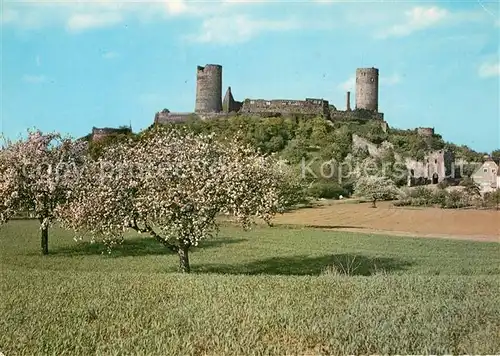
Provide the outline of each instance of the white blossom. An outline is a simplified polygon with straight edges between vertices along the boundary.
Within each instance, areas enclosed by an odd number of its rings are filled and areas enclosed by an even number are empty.
[[[253,149],[234,140],[219,141],[212,135],[197,135],[176,129],[157,129],[139,140],[107,147],[99,159],[88,163],[78,182],[74,183],[71,197],[65,205],[58,208],[58,214],[65,226],[75,230],[90,233],[94,239],[101,238],[107,243],[119,242],[127,228],[149,233],[174,251],[186,250],[191,246],[197,246],[200,240],[214,236],[218,231],[217,217],[223,213],[233,216],[246,228],[256,219],[262,219],[269,223],[273,217],[295,203],[300,186],[291,176],[286,167],[279,163],[275,157],[260,155]]]

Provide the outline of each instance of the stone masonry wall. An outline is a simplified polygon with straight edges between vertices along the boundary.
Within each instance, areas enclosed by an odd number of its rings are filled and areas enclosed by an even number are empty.
[[[92,137],[92,141],[97,141],[101,140],[106,137],[115,134],[123,134],[130,133],[133,131],[129,128],[101,128],[93,127],[91,137]]]
[[[375,68],[358,68],[356,71],[356,109],[363,109],[370,110],[376,112],[378,111],[378,96],[379,74],[379,70]]]
[[[263,114],[290,114],[313,115],[322,115],[329,118],[329,105],[328,101],[321,99],[312,99],[308,98],[305,100],[283,100],[247,99],[244,102],[239,113]]]
[[[434,128],[420,127],[421,128],[417,128],[417,132],[420,136],[431,137],[434,135]]]
[[[332,121],[341,120],[346,120],[373,119],[384,120],[384,115],[383,113],[379,113],[371,112],[370,111],[369,116],[363,115],[358,115],[358,111],[352,111],[334,110],[330,110],[330,118]]]
[[[197,114],[191,113],[181,113],[171,112],[167,110],[164,110],[155,114],[154,123],[158,124],[179,123],[184,122],[195,116]]]
[[[447,177],[451,175],[454,161],[454,157],[452,152],[441,150],[430,153],[426,156],[423,161],[418,161],[410,158],[406,158],[405,163],[412,177],[416,179],[423,178],[431,182],[435,173],[437,176],[437,182],[441,182]]]
[[[222,112],[222,66],[220,65],[209,64],[204,67],[200,66],[197,67],[197,74],[196,97],[195,112],[199,113]]]

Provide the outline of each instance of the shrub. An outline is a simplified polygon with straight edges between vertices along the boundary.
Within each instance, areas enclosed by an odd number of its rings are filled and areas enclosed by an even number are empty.
[[[497,190],[493,192],[488,192],[484,194],[483,199],[483,207],[490,208],[494,208],[498,210],[500,209],[500,189]]]
[[[349,196],[349,192],[337,183],[332,181],[321,181],[312,183],[308,190],[309,195],[315,198],[334,199],[338,199],[340,195]]]
[[[438,190],[434,192],[432,199],[432,204],[441,206],[445,203],[448,196],[448,192],[446,190],[442,189],[438,189]]]
[[[444,189],[450,186],[449,182],[446,180],[442,180],[444,181],[439,182],[437,186],[440,189]]]
[[[413,206],[428,206],[433,204],[434,192],[430,189],[426,187],[416,187],[414,190],[410,191],[410,198]]]
[[[470,201],[469,196],[465,193],[461,191],[455,190],[453,190],[447,194],[445,201],[441,204],[442,209],[443,208],[451,209],[464,208],[470,206]]]

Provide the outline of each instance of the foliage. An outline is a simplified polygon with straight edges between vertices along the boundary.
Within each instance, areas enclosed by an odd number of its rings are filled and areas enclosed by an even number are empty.
[[[59,209],[64,225],[78,231],[87,231],[95,237],[100,235],[110,245],[120,242],[125,228],[131,228],[151,235],[166,246],[179,254],[181,271],[189,272],[188,249],[198,245],[199,241],[213,236],[218,230],[217,215],[222,214],[233,215],[246,228],[257,217],[269,223],[275,214],[283,212],[302,198],[300,182],[292,176],[287,166],[271,156],[263,156],[247,145],[241,144],[238,140],[219,141],[212,135],[195,134],[172,128],[158,128],[149,132],[146,139],[108,147],[99,159],[89,162],[79,181],[75,183],[68,203]]]
[[[341,195],[345,197],[349,196],[349,192],[344,187],[340,186],[337,182],[329,180],[320,180],[312,183],[308,190],[308,194],[312,197],[316,198],[333,199],[338,199]]]
[[[48,254],[48,228],[56,218],[56,209],[66,201],[66,197],[73,187],[72,182],[82,163],[86,147],[85,142],[75,142],[57,133],[49,133],[45,134],[38,130],[29,130],[27,138],[13,142],[8,140],[4,142],[5,147],[0,151],[0,223],[5,222],[15,214],[28,211],[40,222],[42,254]]]
[[[128,142],[130,140],[136,140],[138,136],[131,132],[129,127],[120,127],[119,129],[105,136],[100,139],[95,141],[91,139],[91,136],[87,139],[89,143],[88,146],[88,152],[91,158],[97,159],[101,155],[103,151],[106,147]]]
[[[491,157],[495,160],[499,161],[500,159],[500,149],[496,149],[491,152]]]
[[[497,189],[496,191],[490,192],[485,193],[483,199],[483,207],[490,208],[494,208],[499,211],[500,207],[500,189]]]
[[[374,176],[370,175],[360,177],[356,182],[354,186],[354,192],[356,196],[368,199],[373,203],[373,207],[376,207],[376,202],[379,200],[392,200],[400,193],[392,181],[388,177],[382,176]]]
[[[444,189],[436,189],[436,190],[421,186],[411,189],[406,195],[401,197],[395,204],[397,206],[412,206],[419,207],[438,206],[442,208],[451,209],[463,208],[471,206],[476,201],[481,201],[480,194],[474,189],[455,189],[448,191]]]
[[[465,208],[470,206],[470,197],[464,192],[462,192],[458,190],[452,190],[447,194],[445,199],[444,204],[441,205],[442,208],[453,209]]]
[[[424,159],[425,155],[431,151],[442,149],[445,146],[441,136],[437,135],[430,137],[424,137],[420,135],[414,130],[406,130],[390,129],[389,132],[388,141],[394,145],[394,150],[403,157],[410,157],[420,161]]]
[[[458,145],[448,142],[447,141],[445,148],[453,152],[457,160],[462,160],[469,163],[476,162],[482,162],[484,155],[484,153],[477,152],[465,145]]]
[[[475,163],[466,163],[461,165],[460,168],[461,170],[460,175],[465,178],[469,178],[478,170],[481,165],[481,163],[477,162]]]
[[[389,129],[387,133],[382,130],[381,122],[377,120],[341,120],[330,122],[320,117],[315,118],[291,117],[277,117],[265,118],[241,115],[228,118],[223,118],[208,120],[198,120],[182,124],[187,130],[199,133],[213,133],[220,138],[239,136],[242,140],[264,153],[276,153],[294,165],[300,164],[302,159],[309,160],[317,157],[324,161],[332,159],[342,163],[351,152],[359,158],[368,158],[368,152],[353,152],[352,143],[352,135],[356,134],[376,144],[380,144],[386,141],[394,145],[394,149],[387,149],[386,157],[382,159],[395,160],[395,154],[404,157],[411,157],[423,159],[425,155],[431,151],[443,148],[445,144],[439,134],[429,138],[420,137],[415,130],[405,130]]]
[[[469,178],[464,178],[466,179],[461,180],[460,185],[464,187],[464,190],[467,195],[471,197],[478,197],[481,195],[481,191],[480,186],[476,183],[475,183],[473,179]]]

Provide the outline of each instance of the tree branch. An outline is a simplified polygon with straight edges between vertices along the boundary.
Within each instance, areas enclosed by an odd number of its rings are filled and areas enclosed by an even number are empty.
[[[141,233],[147,233],[154,237],[157,241],[161,243],[170,250],[174,252],[178,252],[178,246],[176,246],[170,243],[164,239],[151,228],[148,224],[144,224],[145,226],[144,228],[140,228],[138,225],[136,220],[134,219],[129,226],[134,230],[135,230]]]

